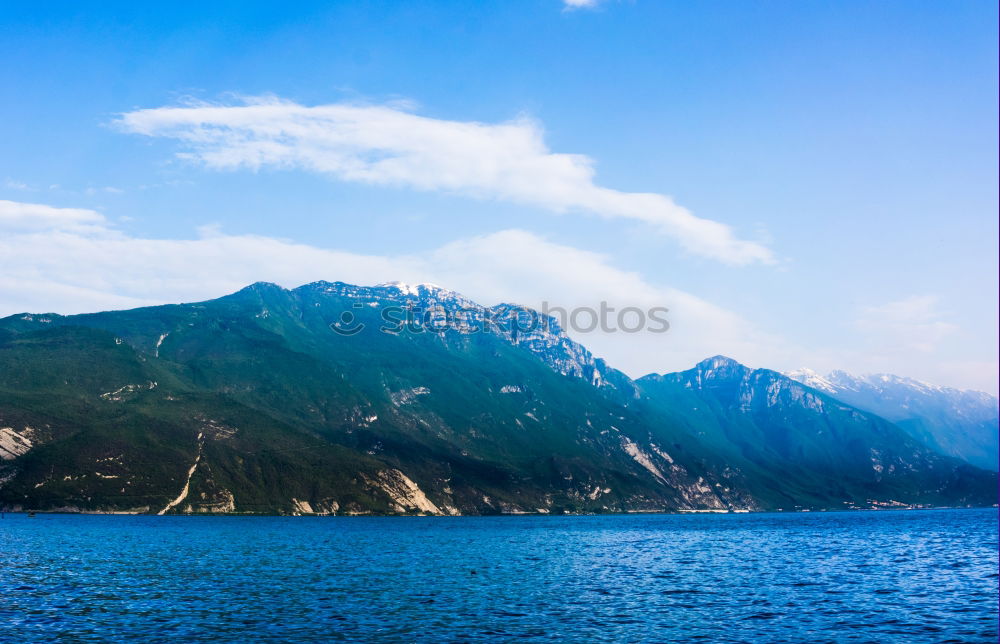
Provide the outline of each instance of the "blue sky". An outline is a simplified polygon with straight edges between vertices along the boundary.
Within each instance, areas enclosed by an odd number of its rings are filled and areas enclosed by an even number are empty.
[[[134,3],[7,5],[1,19],[0,194],[7,260],[0,268],[0,314],[32,309],[70,312],[217,296],[256,278],[292,286],[315,279],[436,281],[489,304],[500,300],[585,306],[601,302],[669,306],[674,329],[668,335],[590,335],[577,338],[632,374],[685,368],[700,357],[724,352],[755,366],[894,372],[948,385],[997,390],[997,11],[995,3],[865,2],[602,2],[573,10],[557,0],[496,2],[247,3],[138,6]],[[383,123],[400,130],[382,142]],[[403,167],[375,165],[386,157]]]

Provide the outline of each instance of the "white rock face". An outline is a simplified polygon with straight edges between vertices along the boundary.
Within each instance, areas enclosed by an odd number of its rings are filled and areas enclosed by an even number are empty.
[[[151,390],[157,388],[157,383],[153,381],[143,384],[127,384],[113,391],[100,394],[100,398],[110,402],[121,402],[130,394],[144,390]]]
[[[0,427],[0,460],[11,460],[28,452],[33,446],[33,442],[29,437],[34,433],[30,427],[26,427],[20,432],[15,431],[13,427]]]
[[[163,342],[170,333],[162,333],[159,337],[155,345],[154,352],[154,356],[157,357],[159,356],[159,349]]]
[[[198,450],[196,458],[189,470],[183,487],[179,495],[158,512],[158,515],[163,515],[173,508],[177,506],[185,500],[189,493],[191,480],[199,464],[202,455],[203,439],[203,433],[198,433]]]
[[[651,456],[645,452],[633,441],[623,435],[622,439],[622,449],[640,465],[662,482],[666,484],[666,478],[660,469],[655,465]]]
[[[399,406],[413,402],[417,396],[426,395],[431,393],[429,388],[421,386],[413,388],[390,393],[390,399],[394,405]]]
[[[379,472],[376,479],[373,483],[387,494],[398,507],[400,511],[411,511],[415,510],[431,514],[439,515],[444,514],[425,494],[418,485],[398,469],[390,469]]]

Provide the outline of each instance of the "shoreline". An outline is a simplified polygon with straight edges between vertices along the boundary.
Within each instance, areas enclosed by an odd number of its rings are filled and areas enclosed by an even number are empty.
[[[549,518],[633,516],[641,515],[656,516],[714,516],[783,515],[880,512],[893,512],[998,509],[998,503],[990,506],[956,506],[818,509],[812,510],[706,511],[693,510],[663,511],[648,510],[636,511],[593,513],[567,513],[559,514],[522,512],[516,513],[440,515],[436,514],[366,514],[362,513],[350,514],[292,514],[239,512],[213,513],[206,512],[194,513],[163,514],[148,512],[106,511],[26,510],[3,510],[2,515],[21,515],[72,516],[115,516],[181,518],[252,518],[256,517],[275,518],[319,518],[323,519],[340,518],[352,519],[361,518],[396,519],[412,518],[433,519],[499,518],[504,517],[545,517]]]

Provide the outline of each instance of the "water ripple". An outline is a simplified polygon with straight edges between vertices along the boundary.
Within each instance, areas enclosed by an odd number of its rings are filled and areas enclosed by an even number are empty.
[[[377,518],[125,517],[121,516],[9,515],[0,522],[0,641],[317,641],[487,642],[515,639],[531,641],[730,642],[995,642],[997,638],[997,518],[995,509],[945,511],[704,516],[639,515],[594,517]]]

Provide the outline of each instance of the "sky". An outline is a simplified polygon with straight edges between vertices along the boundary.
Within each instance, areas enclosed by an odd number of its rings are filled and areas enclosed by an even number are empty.
[[[292,287],[319,279],[369,284],[395,280],[437,283],[487,305],[503,302],[567,307],[667,307],[669,333],[572,333],[573,337],[632,376],[684,369],[710,355],[725,354],[754,367],[896,373],[943,385],[997,392],[998,280],[998,17],[996,2],[707,2],[507,0],[502,2],[152,3],[6,3],[0,23],[0,316],[26,311],[72,313],[213,298],[260,280]]]

